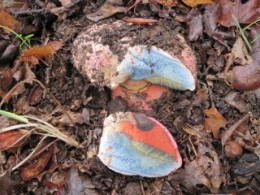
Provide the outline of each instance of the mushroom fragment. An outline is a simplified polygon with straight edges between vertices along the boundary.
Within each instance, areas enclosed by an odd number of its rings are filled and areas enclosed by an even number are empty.
[[[182,90],[195,90],[195,80],[190,70],[179,60],[171,56],[166,52],[153,46],[149,49],[147,46],[139,45],[129,48],[127,53],[124,59],[117,68],[117,74],[112,78],[111,82],[112,87],[124,82],[128,79],[137,80],[146,80],[152,83],[166,86],[172,88]]]
[[[121,97],[127,101],[129,107],[133,107],[136,108],[141,111],[142,110],[152,110],[151,105],[152,102],[162,97],[169,97],[172,95],[173,91],[170,89],[166,87],[154,84],[152,84],[144,80],[140,81],[137,81],[129,80],[113,89],[112,92],[112,98]]]
[[[143,29],[133,29],[130,25],[120,21],[113,22],[107,21],[101,21],[100,23],[91,25],[77,37],[73,44],[72,50],[74,65],[82,74],[87,76],[91,81],[101,86],[105,85],[109,87],[114,88],[123,83],[129,79],[136,80],[145,80],[157,84],[164,85],[168,87],[183,90],[194,90],[197,73],[197,63],[194,53],[180,34],[174,32],[172,25],[168,24],[159,23],[155,26],[150,26]]]
[[[104,121],[104,127],[100,143],[98,156],[100,159],[107,167],[116,172],[127,175],[136,175],[148,177],[161,177],[167,175],[181,166],[182,160],[176,143],[167,129],[155,119],[140,113],[125,112],[127,113],[118,112],[107,117]]]

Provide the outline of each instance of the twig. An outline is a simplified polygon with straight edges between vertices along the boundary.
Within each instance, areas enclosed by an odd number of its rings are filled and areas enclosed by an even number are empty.
[[[244,122],[249,119],[249,118],[251,114],[250,112],[249,112],[234,124],[226,131],[222,134],[222,146],[224,146],[226,142],[237,128]]]

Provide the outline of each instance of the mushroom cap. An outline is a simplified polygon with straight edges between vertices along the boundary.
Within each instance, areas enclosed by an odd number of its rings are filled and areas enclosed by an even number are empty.
[[[176,143],[167,129],[163,125],[153,118],[140,113],[125,112],[127,113],[118,112],[107,117],[104,121],[104,127],[100,143],[98,156],[103,163],[109,168],[119,173],[127,175],[136,175],[148,177],[162,177],[179,168],[182,164],[182,160]]]
[[[188,45],[182,35],[175,32],[172,24],[160,22],[156,25],[143,28],[133,28],[132,26],[121,21],[112,22],[111,20],[104,20],[90,26],[85,30],[80,33],[73,43],[72,54],[75,68],[90,79],[90,81],[96,83],[101,86],[115,87],[128,79],[137,80],[147,80],[147,81],[183,90],[188,89],[193,90],[195,87],[195,82],[197,75],[197,65],[196,58],[193,51]],[[133,67],[129,58],[137,56],[135,52],[131,53],[134,50],[143,50],[139,58],[134,61],[135,65]],[[154,67],[151,71],[150,65]]]
[[[173,57],[166,52],[154,46],[150,48],[146,46],[142,45],[138,45],[133,47],[128,48],[128,51],[124,59],[117,68],[117,74],[112,78],[111,83],[112,87],[115,86],[125,81],[129,78],[133,80],[146,80],[152,83],[161,85],[176,89],[183,90],[195,90],[195,80],[190,70],[178,59]]]

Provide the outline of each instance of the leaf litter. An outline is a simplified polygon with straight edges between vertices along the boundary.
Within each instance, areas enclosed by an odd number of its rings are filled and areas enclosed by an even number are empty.
[[[241,36],[235,28],[224,28],[236,25],[230,16],[225,15],[227,9],[238,18],[239,22],[248,24],[256,20],[259,7],[256,1],[251,0],[244,3],[237,1],[232,5],[224,1],[217,1],[213,4],[208,1],[189,1],[191,8],[177,1],[157,1],[157,3],[145,1],[135,1],[133,9],[124,4],[119,5],[128,12],[116,13],[117,8],[112,6],[109,15],[97,9],[102,5],[96,1],[86,2],[82,1],[38,2],[30,2],[30,12],[26,12],[23,8],[16,7],[19,11],[15,13],[12,8],[6,8],[11,15],[16,15],[16,19],[24,25],[33,23],[34,27],[37,31],[36,38],[31,40],[32,46],[37,45],[45,38],[51,37],[51,41],[64,40],[62,50],[56,49],[48,55],[36,55],[37,61],[31,60],[32,64],[39,64],[35,67],[18,59],[16,39],[8,31],[8,38],[4,38],[0,43],[4,43],[0,49],[8,51],[8,59],[1,74],[10,80],[0,79],[0,87],[1,107],[10,111],[37,116],[47,119],[50,123],[68,132],[82,144],[83,148],[70,148],[62,142],[47,138],[41,141],[41,135],[34,134],[19,146],[22,150],[13,149],[13,153],[24,157],[36,147],[39,141],[44,145],[40,152],[34,154],[35,160],[31,159],[29,163],[36,169],[36,174],[28,178],[38,178],[24,182],[19,181],[20,173],[16,171],[12,171],[12,182],[20,183],[20,188],[10,187],[16,193],[34,193],[38,191],[73,193],[109,194],[117,193],[126,194],[163,193],[173,194],[229,193],[249,192],[259,193],[259,130],[259,102],[256,97],[256,93],[243,91],[259,88],[257,81],[246,83],[251,78],[257,80],[258,62],[258,25],[252,25],[246,32],[246,36],[251,33],[250,41],[255,40],[251,51],[244,47],[242,41],[235,37]],[[130,42],[126,39],[125,43],[135,44],[144,39],[143,44],[152,45],[159,42],[164,43],[170,40],[170,33],[180,32],[188,36],[194,49],[200,48],[196,53],[197,60],[199,60],[197,90],[193,92],[188,91],[182,92],[174,91],[172,96],[161,98],[152,103],[152,110],[143,112],[155,118],[167,127],[176,140],[185,163],[179,170],[162,179],[152,179],[119,175],[107,169],[96,156],[100,138],[103,120],[108,114],[107,105],[111,97],[110,89],[97,87],[72,67],[71,52],[71,44],[78,33],[93,24],[84,16],[96,10],[105,15],[101,22],[108,24],[123,18],[131,18],[154,19],[159,22],[152,27],[148,25],[141,26],[124,24],[116,33],[113,29],[100,32],[104,39],[102,43],[113,45],[112,53],[121,55],[120,50],[117,46],[115,37],[123,37],[130,32]],[[48,161],[40,156],[54,145],[58,148],[52,151],[52,155]],[[225,73],[224,67],[226,60],[223,56],[230,52],[237,57],[228,58],[230,65]],[[10,156],[9,161],[1,161],[4,172],[14,161]],[[242,10],[252,10],[239,16],[233,11],[238,7]],[[215,117],[205,115],[208,110],[215,107]],[[13,125],[11,121],[7,121],[1,117],[1,126]],[[9,43],[16,46],[15,50],[6,50]],[[22,167],[17,167],[18,171],[24,170],[28,171],[27,164]],[[47,86],[45,88],[35,81],[36,77]],[[47,56],[53,56],[47,59],[49,67],[41,60]],[[222,73],[232,74],[231,79],[227,79]],[[121,105],[119,109],[135,109]],[[122,101],[114,101],[113,107],[117,107],[117,102],[121,104]],[[6,156],[10,151],[6,150],[0,154]],[[139,38],[131,42],[131,35]],[[206,119],[211,121],[205,126]],[[208,63],[199,63],[205,59]],[[189,19],[185,16],[190,12]],[[213,123],[219,124],[212,128]],[[146,39],[152,35],[153,39]],[[99,32],[94,35],[99,37]],[[71,119],[75,122],[72,126]],[[254,113],[248,116],[248,112]],[[11,177],[7,174],[9,181]],[[67,183],[69,187],[66,192]],[[219,139],[222,138],[222,145]],[[67,111],[66,115],[63,109]]]

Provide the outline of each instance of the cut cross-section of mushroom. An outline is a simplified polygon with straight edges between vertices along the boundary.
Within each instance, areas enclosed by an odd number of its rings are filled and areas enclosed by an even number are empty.
[[[140,113],[125,112],[127,113],[118,112],[118,113],[112,114],[104,120],[104,127],[100,143],[98,156],[107,167],[119,173],[127,175],[136,175],[148,177],[162,177],[181,167],[182,160],[178,150],[177,144],[167,129],[155,119]]]

